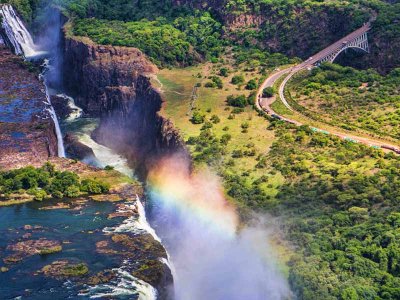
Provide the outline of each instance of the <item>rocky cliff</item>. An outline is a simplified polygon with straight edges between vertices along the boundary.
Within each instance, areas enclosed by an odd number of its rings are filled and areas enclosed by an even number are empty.
[[[68,74],[64,79],[65,86],[70,94],[74,96],[77,105],[83,108],[86,114],[101,118],[100,125],[94,134],[97,141],[127,156],[139,173],[145,175],[148,168],[159,156],[170,152],[185,151],[184,145],[178,133],[174,128],[171,122],[165,119],[158,114],[163,102],[161,95],[151,85],[149,75],[157,71],[156,67],[147,60],[146,56],[136,49],[132,48],[105,46],[96,45],[89,40],[73,38],[66,34],[64,50],[64,74]]]
[[[0,168],[16,168],[28,165],[42,165],[50,157],[57,156],[57,137],[55,131],[55,126],[48,110],[49,108],[44,90],[44,85],[37,78],[37,74],[28,71],[29,64],[25,63],[21,58],[12,54],[11,51],[0,44],[0,153]]]

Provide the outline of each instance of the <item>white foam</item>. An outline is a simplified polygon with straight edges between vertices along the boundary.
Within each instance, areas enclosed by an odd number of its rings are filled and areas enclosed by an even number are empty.
[[[116,170],[130,177],[134,176],[133,175],[133,170],[129,167],[128,162],[125,158],[117,154],[107,147],[99,144],[91,138],[91,134],[96,127],[96,123],[94,121],[93,123],[82,126],[79,130],[76,135],[81,143],[91,148],[100,164],[100,167],[111,166]]]
[[[65,94],[57,94],[56,96],[60,98],[62,98],[66,100],[69,107],[72,111],[66,120],[67,121],[71,122],[74,121],[82,116],[83,112],[83,110],[75,104],[75,102],[73,98]]]
[[[114,272],[117,272],[117,278],[109,283],[105,284],[100,284],[93,287],[88,287],[88,291],[84,293],[80,293],[79,296],[88,296],[92,299],[103,298],[115,297],[122,296],[137,296],[139,300],[157,300],[157,293],[156,289],[149,284],[135,277],[125,270],[124,271],[124,266],[117,269],[113,269]],[[123,262],[125,265],[129,263],[128,261]]]

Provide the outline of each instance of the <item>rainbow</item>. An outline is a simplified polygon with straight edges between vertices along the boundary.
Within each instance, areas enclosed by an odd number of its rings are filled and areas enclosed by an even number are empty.
[[[149,182],[151,197],[162,204],[165,208],[169,210],[185,216],[205,228],[211,229],[222,234],[226,237],[234,237],[239,223],[239,219],[235,207],[226,201],[221,185],[217,177],[206,170],[202,170],[191,175],[190,169],[186,160],[178,157],[169,157],[161,161],[149,174]]]

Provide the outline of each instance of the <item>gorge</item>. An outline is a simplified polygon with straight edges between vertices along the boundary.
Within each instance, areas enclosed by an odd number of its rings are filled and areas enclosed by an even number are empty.
[[[159,299],[179,299],[212,297],[216,299],[242,299],[247,296],[253,299],[264,299],[264,295],[269,294],[275,299],[285,299],[290,293],[284,279],[280,275],[267,251],[260,257],[258,253],[264,247],[263,252],[268,248],[262,227],[251,227],[237,231],[239,220],[234,207],[227,203],[221,191],[220,182],[210,174],[191,174],[190,157],[182,140],[170,121],[159,115],[162,103],[162,95],[151,85],[149,76],[157,69],[138,49],[101,46],[69,36],[67,24],[59,42],[55,41],[52,46],[56,49],[62,44],[63,49],[62,58],[56,56],[57,52],[43,47],[43,51],[51,55],[47,66],[48,74],[44,73],[45,90],[58,139],[58,157],[65,156],[61,131],[49,98],[55,97],[54,83],[60,79],[66,93],[73,96],[76,103],[87,117],[97,117],[100,121],[99,126],[91,134],[96,141],[125,156],[142,180],[148,178],[148,199],[153,203],[151,211],[152,222],[170,252],[173,265],[175,286],[166,291],[166,281],[157,286]],[[150,288],[140,291],[145,284],[122,272],[118,271],[124,291],[113,290],[109,285],[90,288],[88,293],[80,295],[90,297],[131,295],[128,290],[139,291],[139,299],[153,299],[157,294]],[[139,213],[139,223],[132,224],[129,220],[110,232],[116,233],[152,231],[149,226],[143,225],[146,221],[140,200],[137,200]],[[29,34],[15,13],[10,13],[4,20],[13,31],[13,35],[6,35],[17,54],[24,41],[12,40],[22,28],[25,35]],[[100,154],[92,163],[106,165],[115,163],[116,156],[108,155],[105,162]],[[94,147],[90,153],[95,155],[100,148],[95,143],[86,141],[86,147]],[[197,251],[204,253],[201,260],[190,248],[197,239]],[[228,266],[236,276],[225,276]],[[133,173],[132,169],[124,167],[120,170]],[[204,213],[209,215],[206,222],[202,221]],[[58,31],[50,28],[45,34]],[[176,178],[168,177],[173,173],[180,176]],[[171,198],[177,205],[169,206]],[[11,7],[4,6],[6,11],[13,11]],[[16,30],[11,24],[21,24]],[[58,66],[62,67],[62,71],[53,70]],[[62,60],[62,66],[53,63]],[[124,270],[128,266],[122,265],[119,270]],[[30,50],[30,57],[34,57],[34,51]],[[78,138],[71,143],[81,143]],[[245,288],[239,287],[245,281]],[[58,97],[70,101],[68,97]],[[215,248],[221,249],[215,254]],[[221,285],[228,286],[221,290]],[[183,194],[177,192],[182,188]],[[153,234],[154,240],[159,238]]]
[[[317,0],[215,0],[156,0],[136,1],[114,0],[0,0],[0,139],[0,280],[0,296],[32,299],[55,298],[148,299],[182,300],[213,299],[394,300],[400,297],[399,211],[400,156],[383,144],[399,150],[400,74],[398,55],[400,3],[395,0]],[[319,59],[315,53],[368,21],[372,23],[369,38],[371,53],[363,56],[355,51],[343,51],[336,63],[306,64]],[[306,66],[286,79],[280,75],[295,70],[298,64]],[[336,43],[343,47],[348,41],[347,37]]]

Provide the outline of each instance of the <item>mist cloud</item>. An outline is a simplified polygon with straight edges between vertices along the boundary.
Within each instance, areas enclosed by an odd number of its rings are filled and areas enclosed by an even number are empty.
[[[262,226],[247,227],[238,230],[239,220],[234,207],[225,200],[218,178],[206,170],[195,174],[190,174],[187,162],[177,155],[161,161],[157,168],[150,173],[150,187],[153,206],[152,215],[154,225],[170,253],[175,269],[175,299],[180,300],[202,300],[206,299],[219,300],[236,300],[287,299],[291,296],[286,280],[275,265],[271,249],[268,243],[268,235],[266,229]]]

